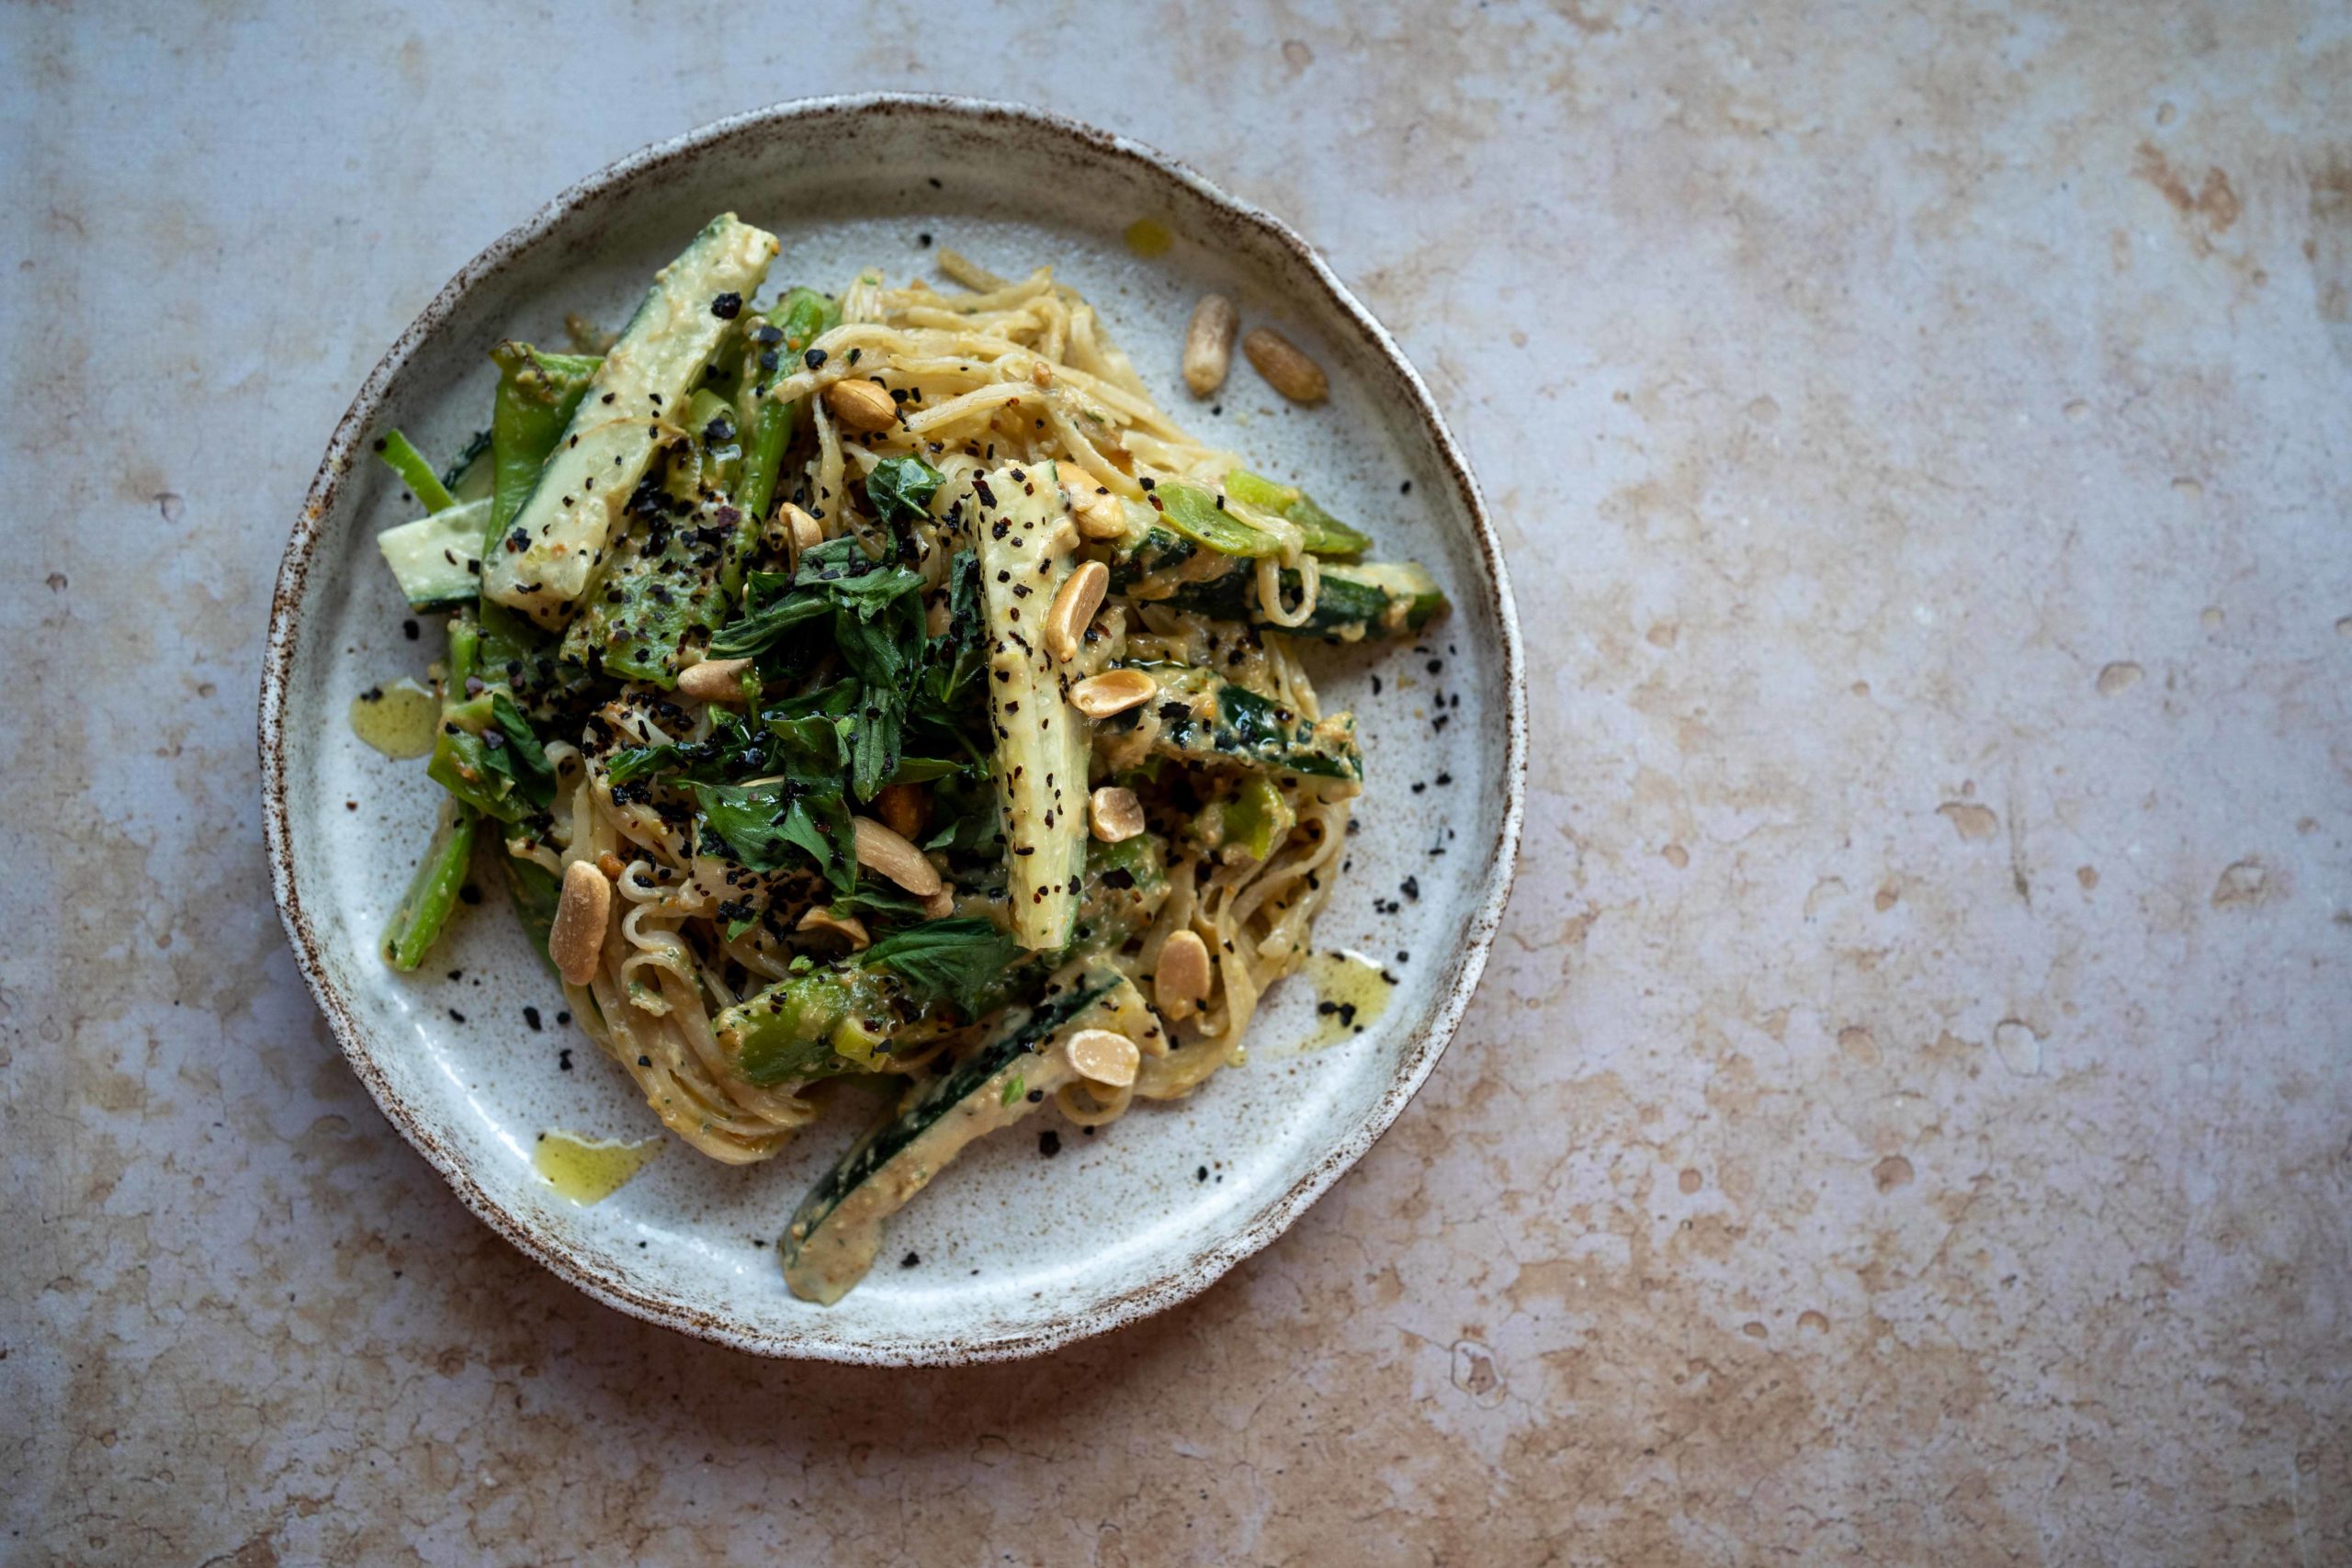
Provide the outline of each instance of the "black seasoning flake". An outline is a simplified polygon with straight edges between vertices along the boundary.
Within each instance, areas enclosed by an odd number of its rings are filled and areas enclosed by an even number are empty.
[[[559,1063],[560,1070],[567,1073],[573,1070],[571,1047],[563,1047],[559,1051]]]
[[[1377,674],[1372,674],[1371,679],[1371,687],[1373,694],[1376,696],[1382,694],[1384,687],[1381,677]]]
[[[927,232],[920,232],[917,237],[918,245],[922,248],[929,248],[933,243],[933,236]]]
[[[1420,890],[1416,877],[1408,876],[1399,884],[1399,890],[1408,898],[1416,900],[1419,897]]]
[[[571,1015],[566,1010],[559,1010],[556,1021],[559,1026],[569,1026],[571,1021]]]
[[[733,320],[740,314],[742,303],[741,293],[734,291],[729,291],[720,294],[712,300],[710,310],[713,316],[722,320]]]
[[[649,1055],[640,1055],[638,1059],[638,1065],[641,1067],[650,1067],[652,1064]]]
[[[478,886],[469,882],[461,886],[459,892],[460,900],[469,907],[477,906],[481,903],[482,895]]]
[[[911,1269],[917,1267],[921,1260],[918,1253],[910,1250],[900,1260],[900,1268],[905,1269]]]
[[[827,352],[820,349],[810,348],[803,355],[803,361],[807,368],[812,371],[821,368],[829,357]]]
[[[526,1023],[535,1032],[542,1028],[541,1016],[537,1007],[526,1005],[522,1010]]]
[[[1412,488],[1412,482],[1409,479],[1400,484],[1399,494],[1410,494]]]
[[[463,1024],[468,1021],[463,1013],[453,1008],[447,1010],[448,1016],[454,1022]]]
[[[402,630],[404,637],[411,641],[420,640],[420,624],[413,618],[402,621]]]
[[[1052,1158],[1058,1155],[1061,1146],[1059,1134],[1057,1131],[1049,1129],[1041,1133],[1038,1143],[1039,1152],[1042,1157]]]

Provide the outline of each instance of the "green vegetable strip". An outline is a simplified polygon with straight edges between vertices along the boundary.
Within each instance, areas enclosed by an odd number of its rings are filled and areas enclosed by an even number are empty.
[[[1218,503],[1218,498],[1204,490],[1172,482],[1161,482],[1149,493],[1159,513],[1170,528],[1198,546],[1229,556],[1252,559],[1277,554],[1282,547],[1274,536],[1226,512]]]
[[[1305,548],[1319,557],[1337,558],[1358,557],[1372,547],[1372,538],[1326,512],[1298,487],[1282,485],[1245,469],[1235,468],[1226,476],[1225,488],[1229,500],[1275,514],[1301,528]]]
[[[797,404],[761,398],[742,458],[743,468],[739,501],[749,529],[754,532],[765,518],[774,498],[782,458],[790,439]]]
[[[494,499],[487,543],[500,536],[529,493],[602,361],[599,357],[549,354],[511,340],[498,344],[490,353],[502,376],[493,401],[492,437]]]
[[[469,806],[445,797],[434,838],[387,925],[381,946],[386,961],[398,971],[413,971],[424,962],[443,930],[467,876],[479,817]]]
[[[797,412],[797,403],[761,397],[745,448],[739,503],[752,531],[764,520],[773,502],[782,457],[788,445]],[[779,362],[775,372],[759,371],[762,383],[789,374],[791,366],[818,336],[838,320],[838,312],[820,294],[804,288],[794,288],[778,302],[773,323],[784,335],[776,348]]]
[[[457,504],[454,498],[432,468],[401,432],[394,428],[377,443],[376,451],[383,462],[398,476],[429,513],[437,513]]]

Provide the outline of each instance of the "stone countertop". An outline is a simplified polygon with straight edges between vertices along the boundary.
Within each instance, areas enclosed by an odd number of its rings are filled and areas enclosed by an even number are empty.
[[[2352,1554],[2352,34],[2342,8],[1949,6],[1470,8],[1408,16],[1308,0],[1213,22],[1213,8],[978,5],[926,38],[917,8],[565,7],[565,24],[326,3],[0,12],[8,484],[17,552],[0,621],[30,697],[6,709],[18,932],[0,963],[0,1139],[11,1240],[0,1275],[0,1558],[143,1562],[772,1561],[1519,1563],[1686,1560],[2344,1562]],[[368,366],[456,266],[554,190],[639,144],[779,96],[886,86],[1020,96],[1129,132],[1189,161],[1313,237],[1430,376],[1494,498],[1535,657],[1526,852],[1508,924],[1461,1037],[1392,1134],[1284,1239],[1181,1310],[1038,1363],[912,1374],[756,1362],[601,1309],[495,1241],[390,1132],[336,1054],[280,936],[262,856],[253,711],[272,572],[320,447]]]

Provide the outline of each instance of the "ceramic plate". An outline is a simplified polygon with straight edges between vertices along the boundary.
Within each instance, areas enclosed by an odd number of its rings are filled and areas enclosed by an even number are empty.
[[[805,101],[729,119],[628,158],[565,193],[483,253],[441,292],[374,370],[335,433],[287,550],[275,600],[260,716],[267,832],[277,898],[300,965],[353,1065],[389,1117],[478,1214],[528,1254],[604,1302],[654,1321],[759,1353],[879,1363],[947,1362],[1030,1354],[1139,1317],[1193,1294],[1280,1233],[1389,1126],[1452,1035],[1476,981],[1508,890],[1521,814],[1525,724],[1520,649],[1503,565],[1472,478],[1421,382],[1388,337],[1300,239],[1274,220],[1137,144],[1035,111],[954,100],[889,97]],[[784,242],[773,277],[836,288],[865,265],[903,280],[947,244],[1005,275],[1049,263],[1095,303],[1165,404],[1205,434],[1372,532],[1383,556],[1429,563],[1455,605],[1419,646],[1315,659],[1326,708],[1357,712],[1369,771],[1348,874],[1316,932],[1317,945],[1378,954],[1400,979],[1383,1017],[1344,1043],[1309,1052],[1317,997],[1304,976],[1277,986],[1253,1024],[1250,1061],[1176,1105],[1144,1105],[1094,1137],[1060,1125],[1058,1156],[1041,1154],[1050,1112],[970,1151],[897,1220],[876,1270],[838,1306],[820,1309],[787,1294],[773,1243],[800,1195],[872,1113],[846,1097],[768,1164],[727,1169],[675,1145],[602,1203],[576,1205],[537,1173],[532,1151],[544,1130],[630,1138],[659,1131],[628,1079],[557,1017],[560,990],[503,908],[494,873],[424,973],[398,976],[376,957],[377,936],[428,834],[436,795],[417,763],[387,761],[354,738],[345,714],[357,693],[428,663],[437,624],[416,641],[372,536],[407,517],[398,484],[368,456],[374,437],[399,425],[432,455],[454,453],[484,420],[494,378],[485,351],[503,335],[559,344],[567,310],[616,323],[658,268],[714,213],[732,209]],[[1330,371],[1329,403],[1294,410],[1241,362],[1213,407],[1194,403],[1177,381],[1178,347],[1193,303],[1210,288],[1232,296],[1248,323],[1275,323]],[[1165,226],[1173,246],[1148,258],[1126,237],[1136,219]]]

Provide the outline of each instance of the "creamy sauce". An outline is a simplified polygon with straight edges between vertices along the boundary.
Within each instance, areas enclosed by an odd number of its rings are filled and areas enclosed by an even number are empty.
[[[661,1151],[664,1140],[624,1141],[592,1139],[557,1129],[541,1134],[534,1150],[534,1168],[562,1197],[583,1206],[595,1204],[617,1190]]]
[[[1131,254],[1141,259],[1155,259],[1166,254],[1172,246],[1174,236],[1167,225],[1154,218],[1145,217],[1133,221],[1125,231],[1125,242]]]
[[[1375,961],[1356,953],[1334,951],[1311,953],[1303,964],[1303,972],[1316,987],[1318,998],[1314,1031],[1298,1048],[1302,1052],[1320,1050],[1361,1034],[1385,1011],[1396,982]]]
[[[432,691],[411,677],[402,677],[373,688],[353,700],[349,709],[350,728],[365,743],[388,757],[400,761],[424,756],[433,750],[440,704]]]

